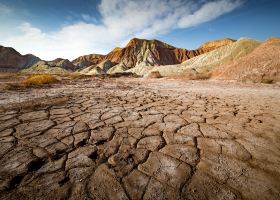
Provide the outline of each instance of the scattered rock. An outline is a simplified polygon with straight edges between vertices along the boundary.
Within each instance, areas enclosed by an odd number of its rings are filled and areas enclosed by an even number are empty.
[[[155,71],[151,72],[147,75],[147,78],[162,78],[161,74],[159,73],[161,72]]]

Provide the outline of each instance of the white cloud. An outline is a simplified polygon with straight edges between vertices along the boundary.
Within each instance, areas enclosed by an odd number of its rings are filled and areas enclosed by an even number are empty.
[[[101,0],[98,9],[101,16],[101,20],[98,24],[88,22],[93,18],[89,15],[81,14],[82,19],[88,23],[82,22],[62,27],[59,31],[53,32],[44,32],[37,28],[26,22],[17,27],[17,35],[2,39],[0,39],[0,43],[6,46],[11,46],[23,53],[32,53],[44,59],[53,59],[57,57],[62,57],[72,59],[78,56],[89,53],[106,53],[113,47],[122,45],[132,37],[152,38],[178,28],[186,28],[198,25],[214,19],[237,8],[242,4],[241,0],[214,0],[210,1],[200,0],[116,0]]]
[[[178,26],[179,28],[183,28],[197,25],[214,19],[218,17],[235,9],[240,6],[242,2],[240,1],[231,1],[222,0],[218,1],[210,2],[206,4],[205,4],[198,10],[193,13],[194,14],[182,16],[178,22]]]

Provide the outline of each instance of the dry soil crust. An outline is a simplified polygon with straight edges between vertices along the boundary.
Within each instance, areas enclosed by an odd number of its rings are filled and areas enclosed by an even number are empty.
[[[109,79],[107,80],[85,80],[66,85],[61,85],[54,89],[52,95],[48,95],[50,100],[56,96],[67,96],[67,101],[55,105],[51,102],[42,106],[23,108],[16,107],[0,114],[0,199],[200,199],[280,199],[280,91],[278,86],[248,85],[226,82],[183,82],[166,80],[124,79]],[[2,104],[12,102],[14,92],[5,92],[0,94]],[[34,97],[34,92],[42,98],[48,89],[24,92],[23,96]]]

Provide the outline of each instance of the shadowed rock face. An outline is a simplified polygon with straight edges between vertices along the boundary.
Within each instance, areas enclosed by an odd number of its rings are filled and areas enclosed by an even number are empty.
[[[0,46],[0,71],[4,71],[11,72],[18,71],[20,70],[31,66],[40,60],[41,59],[31,54],[23,55],[22,55],[14,49],[9,47]]]
[[[195,50],[188,50],[181,48],[177,48],[170,45],[157,40],[148,40],[134,38],[123,48],[118,47],[112,50],[109,54],[105,55],[92,54],[80,57],[74,60],[73,59],[73,63],[81,67],[93,65],[96,65],[105,60],[110,60],[110,61],[118,64],[121,63],[128,68],[132,68],[141,63],[145,63],[145,65],[152,66],[165,65],[178,64],[182,62],[191,58],[231,43],[235,41],[230,39],[225,39],[209,42],[205,44],[199,48]]]
[[[58,58],[54,60],[47,63],[52,67],[60,67],[67,70],[75,70],[76,68],[76,66],[71,62],[67,59]]]
[[[96,65],[103,61],[105,57],[104,55],[96,54],[88,54],[90,55],[81,56],[73,60],[72,63],[78,67],[76,68],[81,68],[93,65]]]
[[[25,69],[29,72],[40,72],[45,73],[45,71],[41,71],[37,69],[40,68],[51,68],[55,67],[74,71],[77,67],[67,59],[58,58],[52,61],[43,61],[39,58],[31,54],[23,55],[22,55],[14,49],[12,48],[0,46],[0,71],[15,72]]]

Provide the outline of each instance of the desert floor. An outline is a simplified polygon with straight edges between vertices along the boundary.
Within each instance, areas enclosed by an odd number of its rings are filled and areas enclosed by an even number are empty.
[[[159,79],[113,78],[104,79],[91,78],[54,85],[49,88],[35,88],[22,91],[0,91],[0,199],[204,199],[280,199],[280,85],[251,84],[217,81],[186,81]]]

